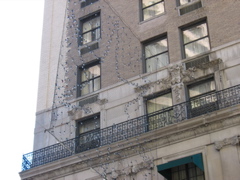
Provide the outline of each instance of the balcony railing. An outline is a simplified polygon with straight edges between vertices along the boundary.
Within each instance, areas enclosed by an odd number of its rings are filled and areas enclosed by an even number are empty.
[[[220,91],[208,93],[202,95],[194,98],[186,102],[169,107],[156,112],[138,117],[106,128],[100,129],[83,134],[78,137],[40,149],[30,153],[23,155],[22,170],[23,171],[54,161],[85,151],[102,146],[133,137],[154,130],[164,127],[171,124],[178,123],[185,120],[231,106],[238,104],[240,104],[240,85],[238,85],[233,87]]]

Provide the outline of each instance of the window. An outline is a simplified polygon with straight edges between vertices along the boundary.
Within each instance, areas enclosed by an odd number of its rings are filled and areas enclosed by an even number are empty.
[[[85,8],[84,7],[92,4],[98,1],[99,0],[83,0],[81,3],[81,8]]]
[[[207,79],[209,80],[202,81],[188,86],[188,93],[190,100],[190,105],[189,114],[190,118],[193,117],[208,113],[214,111],[218,109],[216,93],[215,92],[215,83],[213,79]]]
[[[204,168],[202,158],[202,154],[198,154],[191,156],[180,159],[173,161],[160,165],[157,166],[158,172],[168,180],[203,180],[205,179],[204,174]]]
[[[164,0],[142,0],[142,19],[143,21],[151,18],[164,13],[165,12],[164,7]]]
[[[148,98],[147,97],[146,106],[147,106],[148,122],[149,125],[148,129],[151,130],[160,128],[172,123],[173,118],[172,99],[172,94],[169,92],[167,93],[156,96]]]
[[[100,62],[98,61],[90,64],[84,65],[83,64],[80,68],[79,66],[78,88],[78,96],[82,96],[93,92],[99,90],[101,86],[101,73]]]
[[[205,52],[211,49],[210,48],[208,33],[207,26],[206,22],[198,24],[197,24],[193,26],[186,28],[185,27],[182,31],[183,41],[184,58],[188,58]]]
[[[77,139],[77,143],[76,151],[79,152],[86,151],[86,150],[95,148],[100,146],[100,115],[98,114],[99,115],[95,115],[83,120],[78,121],[77,124],[77,133],[76,131]]]
[[[177,3],[179,7],[180,5],[179,10],[179,14],[182,15],[197,9],[202,7],[202,5],[201,0],[177,0]]]
[[[155,71],[160,68],[165,66],[169,63],[168,56],[168,47],[167,38],[163,38],[163,39],[156,40],[152,42],[145,44],[144,48],[145,58],[145,71],[147,72],[151,72]]]
[[[99,13],[94,13],[94,14],[84,19],[80,20],[80,32],[79,45],[84,45],[99,39],[100,37],[101,26],[100,23],[100,13],[98,12]]]

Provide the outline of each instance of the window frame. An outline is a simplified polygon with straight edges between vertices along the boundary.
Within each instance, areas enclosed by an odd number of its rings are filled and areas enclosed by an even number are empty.
[[[147,130],[149,131],[160,128],[159,127],[159,126],[161,127],[165,127],[166,125],[165,122],[162,122],[161,119],[156,120],[156,118],[161,118],[163,116],[167,116],[168,118],[169,113],[173,112],[173,96],[171,90],[172,89],[167,89],[167,90],[159,92],[144,98],[145,102],[145,106],[147,117],[147,124],[148,122]],[[151,100],[155,99],[162,96],[166,95],[169,94],[171,95],[172,105],[156,111],[148,113],[148,101]],[[163,109],[163,112],[161,113],[157,113],[156,115],[156,112],[162,111]],[[150,121],[154,122],[153,123],[152,125]],[[164,123],[165,125],[163,126],[162,125],[162,123]],[[165,117],[164,119],[166,120],[167,118]],[[153,118],[153,120],[149,119],[152,118]]]
[[[188,99],[194,98],[200,96],[201,96],[207,93],[215,92],[216,90],[216,83],[213,76],[203,79],[197,81],[189,84],[187,86],[187,95]],[[190,98],[189,88],[200,85],[207,82],[212,82],[210,81],[214,82],[215,86],[215,90],[212,90],[205,93],[202,93],[202,94],[191,97]]]
[[[182,58],[184,59],[189,58],[193,58],[200,55],[208,53],[211,49],[210,38],[209,29],[208,25],[207,20],[205,17],[204,19],[202,19],[196,22],[190,23],[181,27],[180,28],[180,32],[181,40],[180,40],[182,52]],[[184,33],[182,33],[186,30],[190,29],[199,25],[203,25],[201,24],[206,24],[207,30],[207,35],[200,38],[199,38],[187,43],[184,43]],[[187,57],[186,53],[185,46],[194,42],[196,42],[205,38],[207,37],[208,39],[209,50],[199,53],[189,57]]]
[[[101,124],[100,113],[98,113],[96,114],[82,118],[83,119],[76,120],[76,153],[82,152],[88,150],[88,149],[92,149],[100,146],[101,142],[101,133],[100,135],[101,129]],[[92,130],[86,131],[82,133],[80,133],[80,129],[81,123],[88,121],[95,121],[97,118],[98,120],[99,127]],[[87,142],[84,141],[89,137],[87,136],[93,136],[94,138],[91,140]],[[95,135],[96,136],[98,137],[96,139]]]
[[[144,7],[143,6],[143,0],[140,0],[140,4],[141,14],[140,12],[141,15],[140,20],[142,21],[146,21],[153,18],[161,15],[165,13],[166,12],[165,9],[165,0],[159,0],[159,2],[157,2],[151,5]],[[161,4],[159,3],[163,3],[164,10],[161,14],[157,15],[155,15],[146,19],[144,17],[144,10],[150,7],[152,7],[158,4]]]
[[[78,69],[77,72],[78,72],[77,75],[77,97],[79,97],[83,96],[88,95],[101,89],[101,66],[100,60],[96,60],[92,61],[84,65],[81,65],[76,68]],[[100,75],[92,78],[90,79],[88,78],[87,80],[83,81],[82,80],[82,72],[85,71],[85,70],[95,66],[98,65],[100,66]],[[92,82],[93,88],[92,86],[93,91],[89,92],[85,94],[82,93],[82,84],[88,83],[92,81],[93,83]],[[99,82],[99,89],[98,89],[94,91],[94,81],[94,80],[98,78],[100,79]]]
[[[100,11],[96,11],[96,12],[90,14],[86,16],[79,18],[79,29],[78,42],[78,46],[80,47],[86,45],[88,45],[100,39],[101,37],[101,15]],[[95,18],[97,18],[98,16],[100,20],[98,21],[100,22],[98,27],[96,27],[85,32],[83,32],[83,24],[94,19]],[[91,32],[91,40],[93,36],[95,30],[99,29],[99,38],[89,41],[91,42],[84,43],[83,35],[88,33]]]
[[[144,59],[143,66],[143,72],[145,73],[149,73],[154,72],[162,68],[167,66],[170,62],[169,53],[169,46],[167,34],[164,34],[158,37],[152,38],[142,43],[143,59]],[[160,55],[164,54],[167,53],[168,58],[167,62],[168,61],[166,65],[159,67],[161,68],[156,68],[156,70],[151,71],[147,71],[147,60],[151,59],[152,58],[156,57]],[[167,46],[167,50],[165,51],[163,51],[157,54],[152,55],[154,56],[146,57],[146,46],[147,46],[160,41],[165,40],[166,38]],[[157,63],[156,65],[158,65]]]
[[[218,104],[217,93],[216,95],[217,89],[216,82],[213,76],[209,77],[187,85],[186,88],[187,92],[186,96],[188,99],[187,104],[188,108],[187,113],[188,118],[191,118],[205,114],[209,112],[216,111],[218,108]],[[213,82],[214,84],[214,90],[211,90],[191,97],[190,94],[189,89],[192,87],[194,87],[208,82]],[[199,104],[198,106],[195,104]],[[209,109],[208,107],[209,105]]]

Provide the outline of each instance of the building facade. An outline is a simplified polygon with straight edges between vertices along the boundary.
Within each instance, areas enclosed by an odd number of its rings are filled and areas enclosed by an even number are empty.
[[[45,0],[45,5],[37,107],[33,152],[23,155],[22,171],[19,176],[24,180],[71,180],[75,179],[92,180],[108,179],[121,180],[239,180],[240,174],[240,78],[240,1],[232,0],[52,0]]]

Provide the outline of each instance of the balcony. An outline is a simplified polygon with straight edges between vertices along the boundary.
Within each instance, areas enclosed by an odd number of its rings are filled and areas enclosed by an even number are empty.
[[[207,93],[180,104],[175,105],[150,114],[148,114],[117,124],[111,126],[106,128],[100,129],[86,133],[82,134],[78,137],[43,148],[27,154],[23,155],[22,170],[23,171],[51,162],[56,161],[63,158],[71,156],[78,153],[110,144],[119,141],[143,134],[144,133],[162,128],[169,125],[179,123],[182,121],[205,114],[235,105],[240,103],[240,85],[238,85],[233,87],[219,91],[215,92]]]

